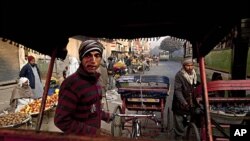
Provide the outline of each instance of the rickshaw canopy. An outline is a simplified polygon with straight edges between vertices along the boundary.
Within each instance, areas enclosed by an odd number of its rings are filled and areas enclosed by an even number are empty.
[[[91,37],[114,39],[126,39],[147,38],[165,36],[170,36],[187,40],[194,44],[200,43],[200,53],[203,57],[238,24],[240,20],[249,16],[249,9],[247,1],[221,2],[221,4],[217,2],[200,2],[190,3],[189,1],[177,2],[170,2],[162,0],[134,0],[104,1],[92,0],[82,2],[64,1],[56,2],[18,1],[5,1],[1,3],[1,30],[0,37],[8,39],[44,54],[50,55],[55,48],[60,49],[56,57],[64,59],[66,55],[65,50],[69,37],[80,35]]]

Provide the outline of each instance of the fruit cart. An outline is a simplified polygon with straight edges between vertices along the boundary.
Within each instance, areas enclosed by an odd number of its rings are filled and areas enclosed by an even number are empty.
[[[114,78],[116,79],[120,77],[121,76],[126,74],[126,69],[127,71],[126,67],[127,67],[123,62],[119,61],[115,63],[113,67],[114,74]]]
[[[160,112],[160,116],[162,116],[158,119],[155,119],[149,118],[149,120],[154,120],[155,122],[160,124],[160,128],[162,132],[164,129],[164,111],[165,105],[169,90],[169,78],[165,76],[153,75],[125,75],[127,76],[122,76],[117,80],[116,85],[122,101],[122,105],[120,110],[120,108],[116,108],[114,112],[114,113],[121,112],[119,113],[124,114],[128,111],[135,111],[136,113],[141,112],[145,114],[151,114],[154,112]],[[111,126],[119,126],[118,128],[126,129],[126,127],[130,127],[129,122],[131,122],[132,118],[128,117],[122,117],[121,124],[114,124]],[[112,127],[112,129],[116,128],[117,127]],[[147,128],[152,128],[150,127],[144,127]],[[159,129],[159,127],[156,128]]]
[[[29,124],[27,123],[31,121],[31,116],[25,113],[22,113],[18,112],[16,113],[1,113],[0,116],[0,128],[11,128],[18,127],[24,124]]]

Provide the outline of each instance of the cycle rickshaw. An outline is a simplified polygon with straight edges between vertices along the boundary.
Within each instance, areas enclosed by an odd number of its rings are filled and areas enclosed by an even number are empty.
[[[164,131],[164,111],[166,100],[169,90],[169,78],[165,76],[151,75],[128,75],[120,77],[117,81],[118,93],[121,95],[122,105],[115,108],[114,112],[117,116],[113,121],[111,125],[111,132],[113,136],[122,136],[122,130],[130,130],[131,137],[133,138],[141,136],[143,134],[142,129],[156,129]],[[142,126],[140,119],[142,118],[148,120],[153,121],[159,126],[154,127],[146,125]],[[155,112],[160,112],[160,118],[157,118]],[[137,113],[129,114],[125,112],[133,111]],[[139,112],[143,112],[140,115]],[[132,132],[131,130],[132,127]]]
[[[209,93],[208,97],[209,106],[206,110],[210,113],[211,127],[211,135],[214,140],[230,140],[230,127],[234,125],[249,125],[250,117],[250,112],[249,105],[250,97],[213,97],[209,96],[210,95],[217,91],[231,91],[246,90],[250,90],[250,80],[219,80],[215,81],[207,82],[207,90]],[[191,112],[191,119],[189,123],[188,123],[186,135],[187,139],[190,140],[191,132],[194,133],[194,137],[196,141],[207,140],[205,121],[206,122],[205,112],[205,108],[206,104],[204,102],[204,98],[202,97],[203,91],[201,85],[194,89],[195,100],[199,106],[195,107],[196,110],[192,110],[195,112]],[[198,120],[197,117],[201,117]]]

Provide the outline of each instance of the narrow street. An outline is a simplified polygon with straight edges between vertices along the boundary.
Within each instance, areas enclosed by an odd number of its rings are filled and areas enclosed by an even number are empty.
[[[164,110],[164,130],[162,133],[159,126],[159,129],[146,130],[142,129],[142,138],[156,140],[174,140],[173,132],[172,127],[173,129],[172,113],[171,109],[173,93],[174,79],[176,72],[181,68],[181,64],[180,62],[170,61],[161,61],[158,65],[154,64],[151,66],[149,71],[145,71],[142,75],[156,75],[167,76],[169,79],[170,83],[169,96],[167,96],[167,98]],[[103,97],[104,108],[105,110],[109,110],[112,114],[114,110],[118,105],[122,106],[122,102],[120,98],[120,94],[117,93],[117,89],[107,91],[106,99],[104,98]],[[42,131],[61,132],[54,124],[54,113],[55,107],[50,110],[45,112],[41,128]],[[8,104],[12,89],[13,89],[14,85],[13,86],[9,86],[1,90],[1,97],[2,95],[1,101],[0,101],[3,106],[1,107],[6,107]],[[38,116],[32,116],[32,118],[30,124],[26,124],[17,128],[26,129],[30,129],[35,130],[37,119]],[[102,130],[104,134],[111,135],[111,123],[106,123],[102,121]],[[130,134],[129,130],[123,130],[122,133],[122,137],[129,138]],[[146,126],[150,126],[155,127],[155,122],[149,121]],[[153,112],[155,113],[157,118],[161,118],[161,112]],[[135,113],[135,111],[130,111],[126,110],[126,114],[131,113]],[[207,72],[208,74],[212,72]],[[146,136],[143,136],[143,132],[144,134]]]
[[[159,140],[174,140],[173,136],[172,127],[173,127],[172,123],[172,114],[171,110],[172,100],[174,81],[174,77],[177,71],[181,68],[181,64],[179,62],[169,61],[161,61],[157,67],[154,63],[152,67],[151,65],[150,71],[145,71],[143,75],[159,75],[166,76],[169,78],[170,84],[169,96],[167,96],[167,101],[165,105],[164,114],[164,131],[162,132],[159,130],[154,130],[156,131],[151,130],[147,131],[153,133],[153,135],[145,136],[142,135],[142,138],[148,139]],[[105,110],[110,110],[108,111],[112,113],[118,105],[122,106],[122,103],[120,98],[120,94],[117,93],[117,89],[114,89],[107,92],[107,105],[105,97],[103,100]],[[54,112],[55,108],[45,112],[41,128],[42,132],[43,131],[62,132],[54,125]],[[37,116],[33,116],[31,122],[32,120],[31,124],[26,124],[18,128],[25,129],[35,129],[37,120]],[[102,127],[104,134],[106,134],[110,135],[111,133],[111,123],[107,124],[109,123],[102,122]],[[122,137],[129,137],[129,132],[125,130],[123,133]],[[156,116],[160,117],[161,112],[155,112]],[[136,111],[130,111],[126,110],[126,113],[133,113]],[[152,124],[152,126],[156,126],[154,122],[150,123],[150,122],[147,124]],[[7,102],[8,100],[9,99],[4,100]]]

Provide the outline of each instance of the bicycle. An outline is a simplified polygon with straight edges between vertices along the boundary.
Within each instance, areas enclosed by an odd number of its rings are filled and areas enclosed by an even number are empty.
[[[189,140],[201,141],[202,139],[202,133],[203,135],[205,131],[204,131],[202,127],[201,127],[204,122],[205,122],[203,117],[204,115],[204,108],[202,104],[198,104],[197,106],[192,108],[191,111],[191,115],[187,116],[186,117],[184,121],[184,125],[185,123],[187,126],[186,135],[186,139]]]
[[[121,112],[121,110],[120,106],[118,106],[115,111],[114,114],[115,117],[111,124],[111,132],[113,136],[122,136],[122,130],[125,130],[125,123],[127,121],[133,120],[132,121],[131,129],[130,138],[134,138],[136,139],[142,136],[142,129],[141,120],[140,122],[139,118],[148,118],[156,122],[157,126],[158,125],[160,121],[157,119],[155,114],[121,114],[116,112]],[[130,127],[131,126],[126,126],[126,127]],[[125,119],[126,118],[128,119]]]
[[[187,119],[183,122],[186,122],[187,127],[185,128],[187,128],[186,131],[186,139],[189,140],[201,141],[200,132],[194,121],[190,121]],[[193,135],[194,133],[194,137]]]

